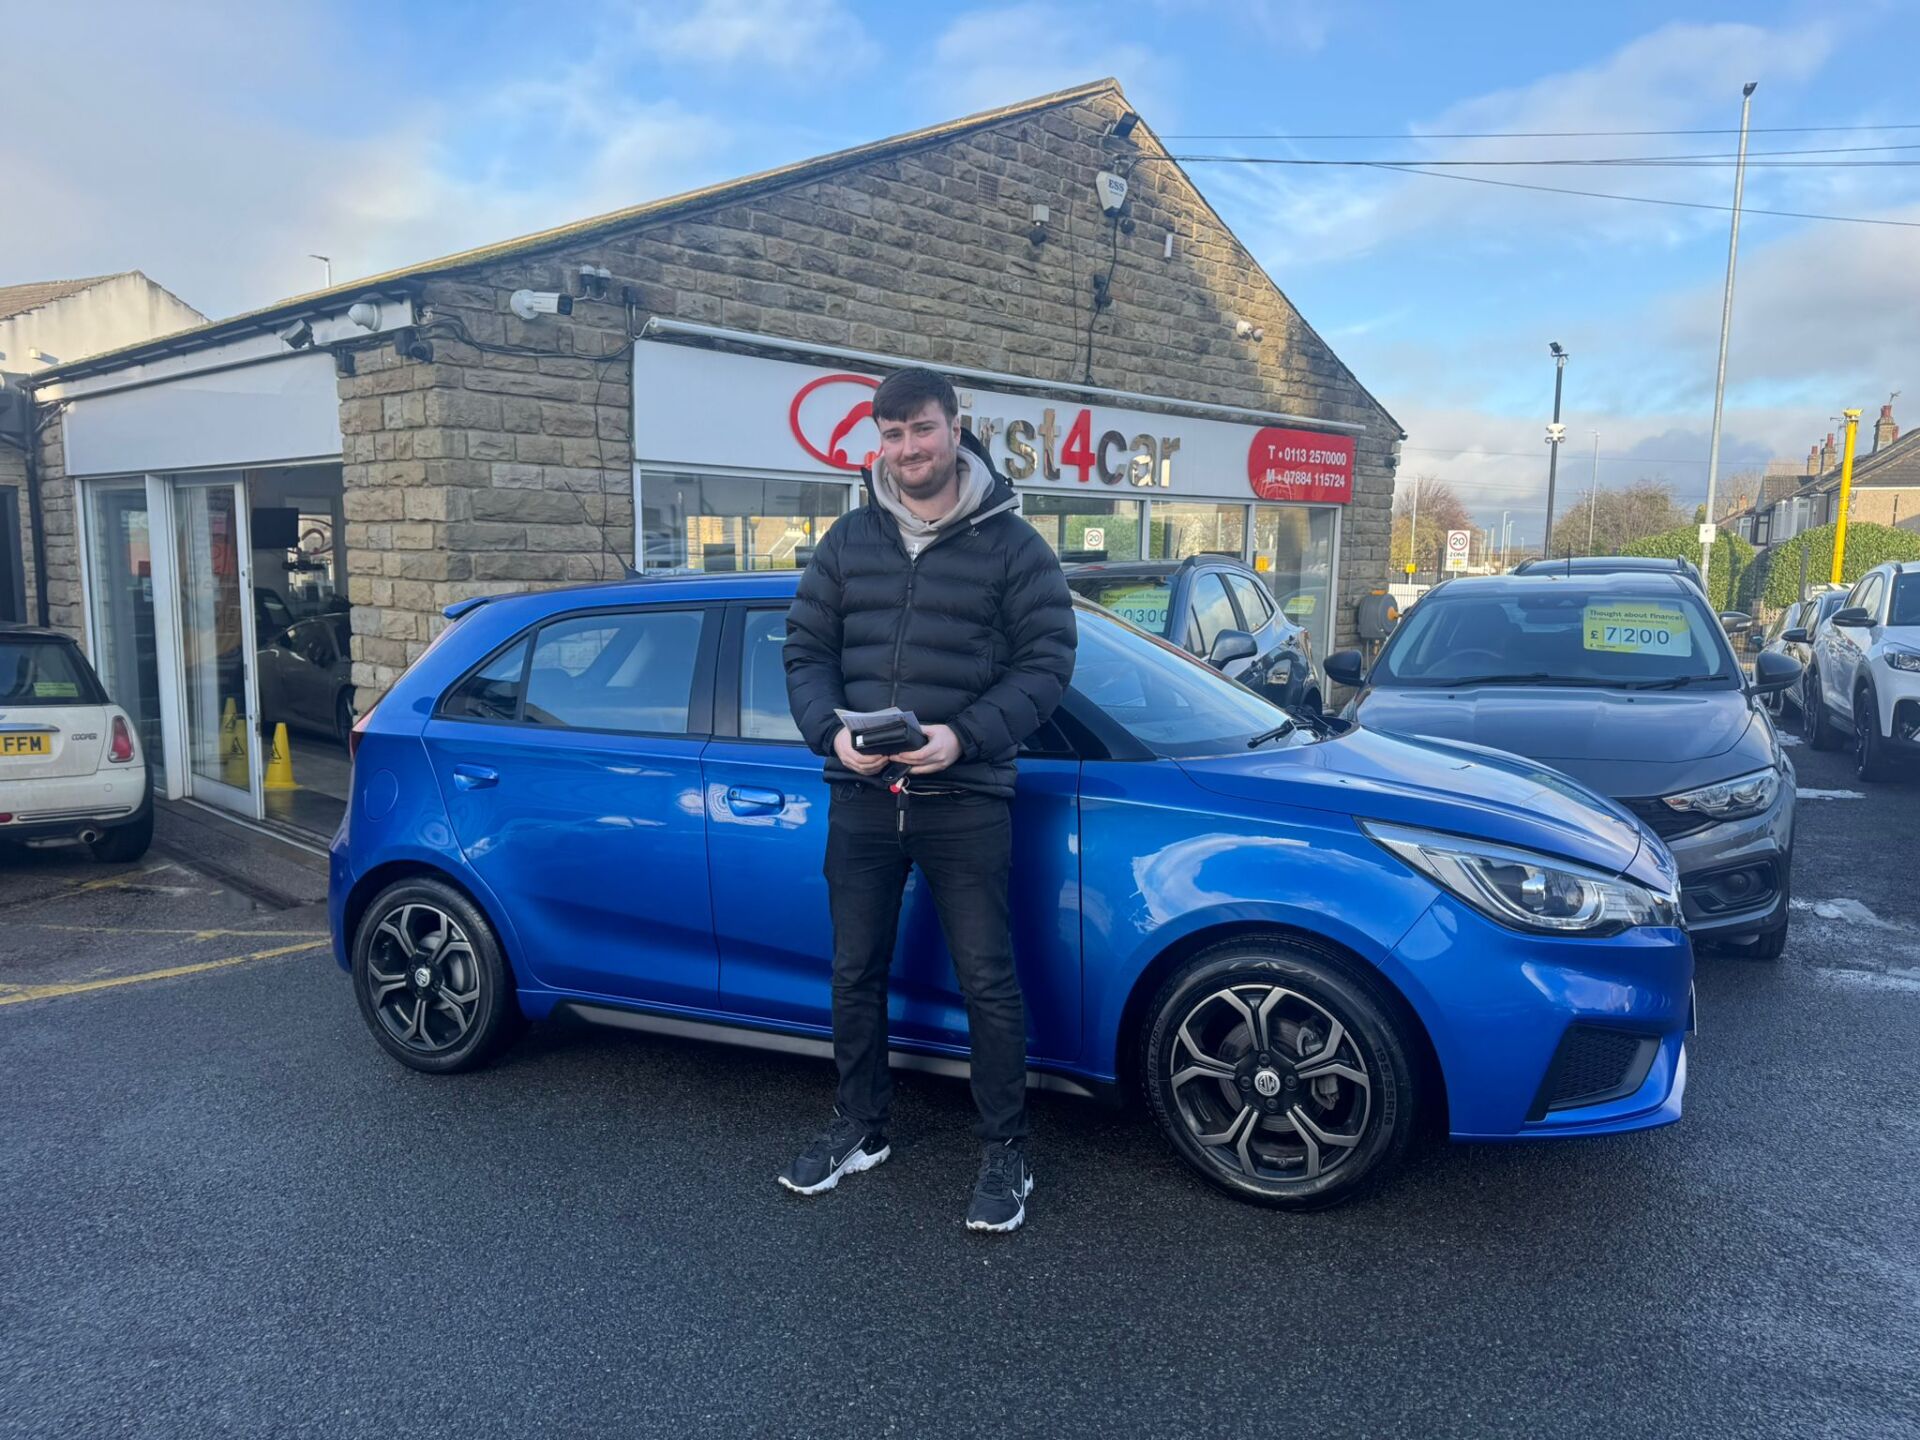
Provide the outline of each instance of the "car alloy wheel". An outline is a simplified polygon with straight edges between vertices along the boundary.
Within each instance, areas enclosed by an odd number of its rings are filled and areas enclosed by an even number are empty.
[[[376,925],[366,965],[374,1015],[399,1044],[428,1055],[450,1050],[473,1029],[481,997],[479,969],[470,939],[449,914],[428,904],[404,904]]]
[[[1884,745],[1878,733],[1878,708],[1876,699],[1870,688],[1863,687],[1854,697],[1853,723],[1854,729],[1854,755],[1857,777],[1863,781],[1878,781],[1886,778],[1887,768]]]
[[[1828,717],[1817,671],[1809,667],[1803,678],[1801,735],[1810,748],[1817,750],[1831,750],[1838,744]]]
[[[1206,953],[1176,974],[1161,991],[1145,1050],[1143,1078],[1156,1118],[1178,1152],[1208,1181],[1244,1199],[1285,1208],[1312,1209],[1342,1201],[1391,1168],[1410,1138],[1413,1107],[1412,1066],[1394,1022],[1371,990],[1329,959],[1291,946],[1228,945]]]
[[[398,882],[374,898],[356,926],[352,958],[355,992],[365,1021],[384,1050],[405,1066],[432,1073],[447,1073],[476,1067],[509,1040],[522,1022],[514,999],[511,975],[489,923],[468,897],[444,882],[425,878]]]

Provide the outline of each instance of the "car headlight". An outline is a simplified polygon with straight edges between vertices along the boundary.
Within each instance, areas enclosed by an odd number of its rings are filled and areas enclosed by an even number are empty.
[[[1780,777],[1777,770],[1768,768],[1715,784],[1663,797],[1663,803],[1676,812],[1694,813],[1717,821],[1759,814],[1771,808],[1779,792]]]
[[[1883,656],[1887,664],[1892,668],[1905,671],[1920,672],[1920,652],[1899,647],[1889,646],[1883,650]]]
[[[1625,879],[1554,857],[1451,835],[1383,823],[1362,822],[1362,829],[1374,840],[1449,893],[1500,924],[1529,932],[1600,937],[1640,926],[1675,926],[1681,923],[1677,899]]]

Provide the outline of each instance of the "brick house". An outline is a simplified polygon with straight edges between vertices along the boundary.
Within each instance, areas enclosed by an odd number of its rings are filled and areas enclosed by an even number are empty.
[[[893,364],[921,361],[954,375],[971,425],[1023,492],[1024,513],[1064,555],[1117,558],[1224,549],[1254,562],[1321,651],[1350,641],[1355,600],[1384,575],[1399,426],[1286,299],[1109,80],[346,285],[38,376],[48,619],[86,642],[110,686],[139,717],[168,795],[194,794],[257,815],[326,827],[344,795],[345,761],[327,749],[354,709],[374,702],[435,635],[445,606],[466,597],[662,569],[797,566],[855,493],[867,435],[859,398]],[[288,722],[302,793],[262,793],[263,743]],[[1127,179],[1125,210],[1110,218],[1095,192],[1101,171]]]

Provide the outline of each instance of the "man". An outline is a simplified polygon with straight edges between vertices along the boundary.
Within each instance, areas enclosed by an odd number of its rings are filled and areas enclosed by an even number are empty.
[[[1055,708],[1072,673],[1076,637],[1070,596],[1056,556],[1018,512],[1018,499],[977,441],[959,425],[956,392],[941,375],[917,367],[894,374],[875,391],[872,406],[881,446],[865,478],[867,502],[834,525],[813,555],[790,613],[784,655],[792,713],[809,746],[824,756],[831,796],[825,863],[834,933],[833,1028],[839,1083],[834,1120],[779,1178],[789,1190],[811,1196],[887,1159],[889,1152],[888,979],[904,885],[917,864],[934,901],[968,1006],[973,1090],[983,1157],[967,1219],[969,1229],[1003,1233],[1020,1227],[1033,1181],[1026,1155],[1026,1015],[1012,957],[1008,888],[1016,750]],[[878,710],[897,705],[921,722],[925,744],[894,755],[860,753],[835,712]]]

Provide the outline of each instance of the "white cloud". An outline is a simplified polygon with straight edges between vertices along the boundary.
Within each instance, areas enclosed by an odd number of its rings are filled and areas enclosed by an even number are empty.
[[[0,189],[10,214],[32,222],[0,226],[0,279],[12,281],[138,268],[213,316],[231,314],[320,286],[323,273],[307,252],[329,253],[341,281],[564,222],[725,177],[729,127],[672,103],[631,97],[611,66],[588,66],[548,84],[513,85],[473,102],[408,103],[404,87],[354,64],[355,42],[326,11],[269,6],[222,12],[214,23],[182,23],[176,13],[129,7],[108,19],[114,43],[89,47],[85,101],[74,104],[71,71],[14,66],[0,92],[0,129],[17,136],[36,133],[55,117],[60,143],[0,147]],[[40,9],[14,22],[25,53],[59,53],[75,43],[69,14]],[[282,81],[298,73],[303,104],[289,104]],[[355,130],[341,117],[378,116],[374,127]]]
[[[1043,95],[1108,76],[1117,77],[1155,128],[1169,128],[1175,110],[1168,92],[1173,78],[1167,61],[1142,44],[1114,39],[1112,26],[1098,25],[1046,2],[964,12],[940,35],[933,48],[933,63],[923,78],[923,92],[942,115],[971,113]]]
[[[646,6],[636,14],[634,33],[640,46],[670,61],[704,67],[753,66],[757,71],[808,72],[820,77],[842,77],[863,70],[879,56],[879,49],[860,20],[837,0],[700,0],[684,12],[669,6]]]

